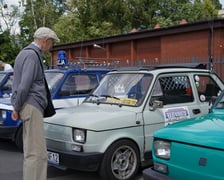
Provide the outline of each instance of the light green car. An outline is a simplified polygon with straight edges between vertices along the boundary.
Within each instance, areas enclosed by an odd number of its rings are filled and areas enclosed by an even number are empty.
[[[140,167],[151,163],[152,157],[151,152],[152,148],[153,134],[155,131],[169,124],[194,117],[200,116],[207,113],[210,106],[209,102],[213,96],[217,96],[220,91],[224,89],[224,85],[217,75],[209,70],[203,69],[203,65],[185,67],[189,64],[184,66],[178,65],[174,65],[150,67],[141,67],[123,68],[110,72],[103,78],[98,86],[84,101],[80,106],[68,109],[58,110],[55,116],[46,119],[44,124],[46,136],[48,153],[48,163],[59,168],[69,168],[86,171],[98,171],[103,180],[130,180],[135,176]]]

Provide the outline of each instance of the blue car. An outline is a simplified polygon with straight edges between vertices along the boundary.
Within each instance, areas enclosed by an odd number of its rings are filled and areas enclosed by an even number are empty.
[[[77,106],[82,103],[85,98],[98,84],[104,75],[110,71],[110,69],[104,68],[69,68],[61,67],[61,68],[45,70],[45,74],[51,94],[54,106],[56,110],[59,109]],[[0,138],[5,138],[13,140],[16,144],[18,148],[22,150],[23,145],[22,138],[22,121],[18,121],[16,122],[11,119],[11,115],[13,108],[11,104],[10,98],[11,90],[11,85],[10,87],[10,92],[6,94],[6,88],[2,88],[1,92],[3,98],[0,98]],[[3,97],[5,93],[5,98]]]
[[[12,87],[13,73],[12,71],[0,71],[0,98],[7,97],[9,97],[11,95],[12,91]]]

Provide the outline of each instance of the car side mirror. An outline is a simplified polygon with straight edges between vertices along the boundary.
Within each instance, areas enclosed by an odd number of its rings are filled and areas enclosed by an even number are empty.
[[[158,108],[163,108],[163,101],[157,100],[153,100],[155,101],[150,102],[149,106],[149,110],[152,111],[153,111]]]
[[[210,105],[214,104],[215,100],[216,102],[217,96],[212,96],[209,100],[209,105]]]

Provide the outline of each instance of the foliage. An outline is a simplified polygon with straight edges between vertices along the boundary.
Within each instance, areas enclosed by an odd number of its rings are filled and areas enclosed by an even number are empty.
[[[82,41],[95,38],[127,33],[129,33],[134,27],[138,30],[153,29],[157,23],[161,27],[165,27],[179,24],[181,20],[185,19],[188,22],[192,22],[212,19],[217,17],[219,9],[223,8],[218,0],[143,0],[139,1],[133,0],[53,0],[21,0],[20,7],[15,6],[9,7],[4,0],[0,0],[0,12],[4,25],[3,25],[1,20],[0,29],[0,39],[1,49],[6,48],[8,52],[1,50],[0,58],[6,59],[14,59],[20,48],[24,47],[33,40],[33,33],[38,27],[45,26],[49,27],[55,30],[62,43],[68,43],[76,41]],[[20,19],[19,24],[20,32],[18,35],[13,29],[18,21]],[[21,16],[18,9],[23,8],[23,13]]]
[[[173,1],[160,0],[158,3],[157,7],[159,7],[159,11],[155,11],[158,13],[153,17],[153,22],[155,23],[157,22],[162,27],[179,24],[180,23],[182,19],[184,19],[188,22],[193,22],[197,21],[208,20],[214,18],[218,16],[218,12],[213,5],[211,1],[212,0],[202,0],[204,1],[199,0],[195,0],[193,4],[191,1]]]
[[[217,8],[221,8],[221,5],[218,0],[197,0],[193,1],[189,0],[169,0],[171,1],[163,0],[158,1],[156,0],[143,0],[139,1],[133,0],[115,0],[117,1],[107,0],[69,0],[66,5],[67,9],[67,13],[61,17],[59,21],[54,26],[62,40],[62,42],[71,42],[79,40],[83,40],[126,33],[130,32],[134,28],[139,30],[148,29],[152,29],[158,23],[160,27],[164,27],[179,24],[183,18],[188,22],[206,20],[217,17],[218,13]]]
[[[80,20],[77,16],[78,15],[74,14],[70,13],[69,15],[65,15],[60,18],[59,17],[58,23],[54,25],[54,29],[56,29],[57,34],[60,38],[60,43],[67,43],[76,41],[80,41],[98,37],[105,36],[110,32],[112,28],[112,24],[108,22],[103,22],[96,24],[98,23],[91,22],[88,24],[90,25],[85,28],[85,32],[83,29],[83,26]]]
[[[10,31],[5,31],[1,34],[0,35],[0,59],[4,61],[5,62],[9,63],[13,65],[14,61],[15,58],[20,49],[18,44],[16,42],[16,36],[14,35],[10,35]]]
[[[9,6],[6,4],[4,0],[0,0],[0,14],[1,18],[0,23],[1,21],[0,27],[0,31],[1,33],[5,31],[9,31],[13,34],[15,33],[15,29],[14,28],[19,19],[18,17],[20,16],[19,10],[17,6],[13,5]]]
[[[36,29],[43,26],[49,27],[53,27],[54,24],[56,24],[59,18],[64,12],[64,1],[62,0],[27,0],[25,5],[22,1],[24,8],[24,12],[21,18],[21,20],[19,24],[20,25],[21,37],[20,41],[23,46],[27,45],[29,43],[33,40],[33,35]]]
[[[20,49],[18,41],[18,35],[16,35],[17,27],[17,23],[19,19],[20,13],[18,7],[13,5],[9,6],[6,4],[4,0],[0,0],[0,13],[1,17],[0,22],[1,20],[0,29],[0,59],[4,61],[13,65],[14,60],[16,56]]]

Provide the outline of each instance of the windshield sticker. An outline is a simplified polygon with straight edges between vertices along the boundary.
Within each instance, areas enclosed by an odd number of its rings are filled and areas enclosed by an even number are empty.
[[[125,93],[125,90],[124,85],[121,85],[119,84],[114,87],[115,91],[115,93],[119,93],[117,94],[121,93]]]
[[[197,75],[193,78],[195,78],[195,83],[196,87],[200,87],[199,86],[200,77]]]
[[[203,103],[206,99],[205,95],[201,94],[203,95],[200,95],[200,99]]]
[[[200,81],[200,78],[197,74],[195,77],[195,81],[198,82]]]
[[[137,100],[136,99],[128,98],[118,98],[120,99],[112,98],[107,98],[106,102],[108,103],[121,104],[135,106],[137,102]]]
[[[188,108],[189,107],[175,107],[177,108],[172,108],[164,109],[163,112],[164,117],[165,121],[165,125],[167,125],[175,122],[181,120],[185,119],[189,119],[190,118],[190,114]]]

